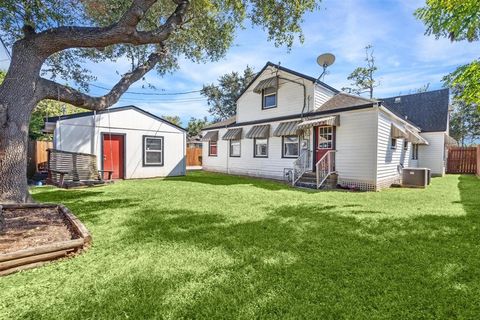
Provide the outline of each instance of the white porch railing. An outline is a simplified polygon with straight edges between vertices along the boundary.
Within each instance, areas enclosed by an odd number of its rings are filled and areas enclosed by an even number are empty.
[[[292,186],[296,186],[295,185],[302,176],[307,170],[309,168],[310,158],[311,151],[307,149],[303,149],[300,154],[298,158],[294,161],[293,165],[292,176]]]
[[[325,153],[322,157],[316,164],[316,175],[317,189],[321,187],[326,180],[331,174],[335,172],[335,156],[336,150],[329,150],[329,151]]]

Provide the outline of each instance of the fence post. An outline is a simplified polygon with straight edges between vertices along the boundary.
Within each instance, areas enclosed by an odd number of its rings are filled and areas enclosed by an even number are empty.
[[[477,145],[476,156],[477,163],[476,168],[476,173],[479,178],[480,176],[480,145]]]

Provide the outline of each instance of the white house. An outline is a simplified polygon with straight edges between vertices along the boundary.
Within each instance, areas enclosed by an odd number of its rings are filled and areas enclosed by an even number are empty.
[[[113,170],[113,179],[146,178],[185,175],[186,171],[185,155],[186,151],[186,131],[182,128],[135,106],[125,106],[98,112],[88,112],[55,117],[46,119],[45,129],[53,133],[54,149],[71,152],[93,154],[97,156],[98,168],[105,170]]]
[[[447,89],[377,100],[368,99],[343,93],[314,78],[268,62],[238,98],[236,117],[207,126],[203,131],[203,166],[204,170],[277,179],[292,179],[298,183],[315,181],[315,187],[319,187],[329,178],[341,185],[355,187],[365,190],[377,190],[388,187],[399,181],[402,167],[429,167],[433,175],[443,176],[445,169],[445,147],[448,140],[448,124],[449,94]]]

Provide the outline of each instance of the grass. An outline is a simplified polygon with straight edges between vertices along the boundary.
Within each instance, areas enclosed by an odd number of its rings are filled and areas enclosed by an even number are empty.
[[[95,246],[80,256],[0,279],[0,319],[132,319],[227,318],[407,319],[478,318],[480,311],[480,180],[472,176],[450,176],[434,179],[427,189],[391,189],[377,193],[313,192],[298,190],[274,182],[209,173],[195,172],[185,177],[157,180],[123,181],[110,186],[79,190],[62,190],[46,187],[32,189],[34,197],[41,202],[63,202],[84,222],[93,234]]]

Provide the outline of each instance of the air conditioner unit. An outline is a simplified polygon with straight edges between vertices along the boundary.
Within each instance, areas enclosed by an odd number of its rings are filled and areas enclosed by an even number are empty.
[[[407,187],[420,187],[424,188],[430,184],[430,180],[431,172],[429,168],[403,168],[402,175],[402,186]]]

